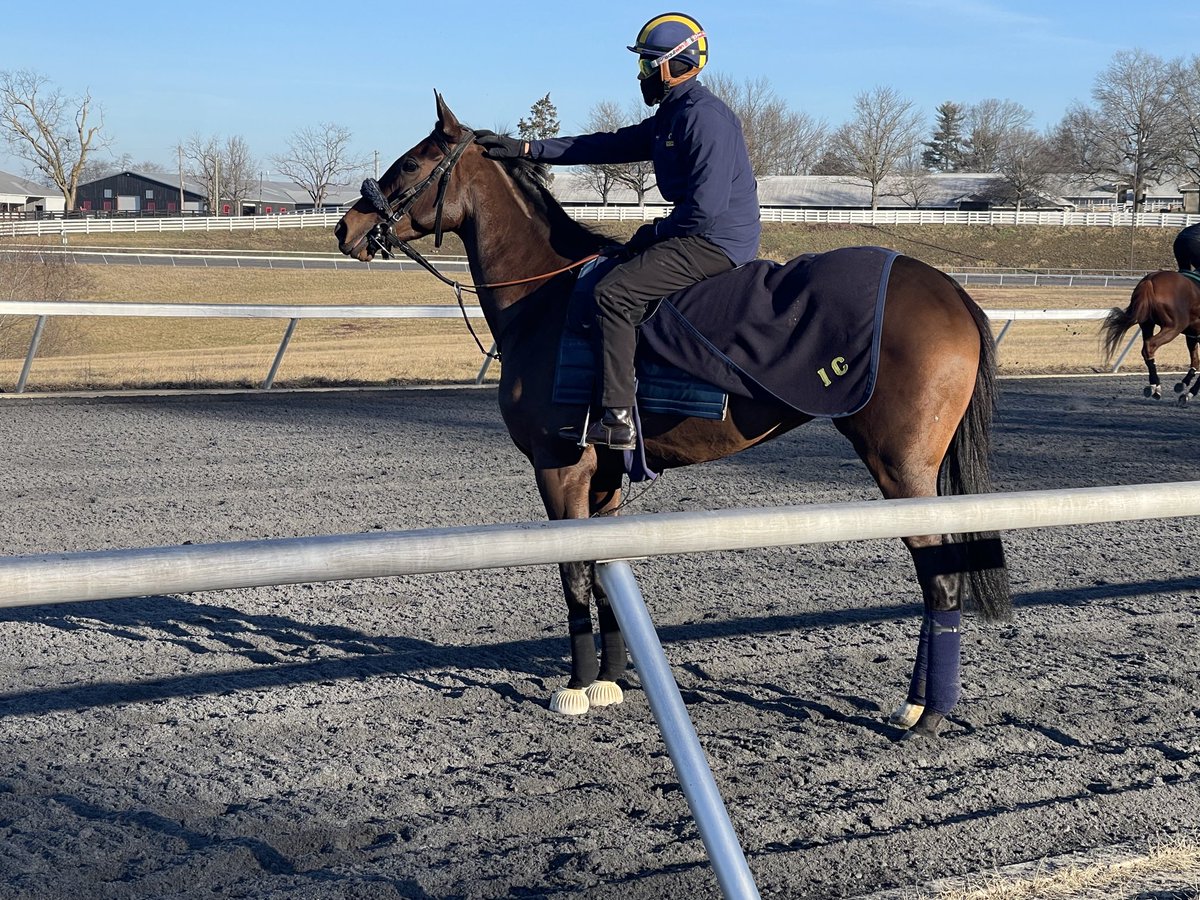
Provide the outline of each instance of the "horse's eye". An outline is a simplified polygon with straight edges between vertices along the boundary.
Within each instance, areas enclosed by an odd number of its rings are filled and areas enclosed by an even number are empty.
[[[420,166],[416,160],[412,158],[406,158],[402,163],[402,170],[406,173],[410,174],[416,172]]]

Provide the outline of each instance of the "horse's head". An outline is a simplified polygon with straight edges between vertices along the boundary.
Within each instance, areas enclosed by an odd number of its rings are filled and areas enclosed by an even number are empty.
[[[369,261],[382,249],[386,249],[388,239],[405,242],[433,233],[440,237],[442,230],[453,231],[464,219],[465,209],[459,192],[450,190],[451,173],[459,160],[473,146],[474,134],[460,123],[436,91],[437,122],[431,134],[397,159],[377,182],[371,179],[364,181],[363,195],[340,220],[335,229],[341,252],[363,261]]]

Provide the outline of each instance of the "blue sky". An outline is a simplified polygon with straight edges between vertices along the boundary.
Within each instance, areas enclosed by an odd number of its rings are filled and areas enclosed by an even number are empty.
[[[638,98],[633,55],[624,49],[647,18],[671,8],[695,15],[710,35],[710,67],[738,81],[765,79],[789,106],[836,125],[851,117],[854,95],[881,85],[891,86],[933,119],[935,106],[946,99],[968,104],[991,97],[1014,100],[1032,110],[1038,127],[1054,124],[1074,100],[1089,101],[1093,80],[1119,50],[1138,47],[1166,58],[1200,54],[1200,5],[1186,0],[1087,0],[671,0],[665,5],[619,0],[583,4],[520,0],[354,3],[209,0],[204,4],[127,0],[118,5],[88,0],[57,0],[49,17],[44,3],[7,2],[0,13],[5,35],[0,69],[36,69],[71,94],[87,89],[102,106],[113,153],[174,166],[173,146],[193,134],[244,137],[265,169],[297,129],[332,121],[352,131],[357,152],[388,162],[428,132],[433,122],[433,90],[440,90],[463,123],[482,128],[514,127],[535,101],[549,91],[566,134],[581,131],[593,106],[604,99],[630,104]],[[25,166],[0,149],[0,169],[22,175]]]

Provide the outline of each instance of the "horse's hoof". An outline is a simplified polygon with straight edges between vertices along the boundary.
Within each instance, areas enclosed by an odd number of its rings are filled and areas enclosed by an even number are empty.
[[[1146,386],[1143,390],[1144,397],[1149,398],[1153,396],[1153,391],[1150,386]]]
[[[1188,406],[1191,395],[1186,393],[1182,393],[1179,397],[1177,401],[1178,405],[1183,406]]]
[[[936,731],[931,731],[920,728],[910,728],[899,737],[898,741],[906,743],[921,742],[932,740],[937,740],[939,736]]]
[[[590,705],[589,697],[584,689],[577,689],[565,688],[554,692],[550,700],[549,707],[552,712],[568,715],[582,715],[588,712]]]
[[[1183,382],[1179,382],[1174,385],[1174,393],[1181,394],[1187,388],[1187,384]]]
[[[890,715],[887,720],[889,724],[904,729],[911,729],[918,721],[924,710],[924,706],[911,703],[906,700],[897,707]]]
[[[597,680],[583,690],[592,707],[603,707],[623,703],[623,691],[615,681]]]

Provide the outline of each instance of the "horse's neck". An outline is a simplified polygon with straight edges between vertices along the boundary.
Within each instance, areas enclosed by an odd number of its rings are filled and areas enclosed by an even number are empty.
[[[488,200],[474,203],[474,213],[459,233],[466,250],[473,280],[478,285],[505,285],[497,288],[482,287],[479,292],[480,305],[493,333],[497,338],[529,303],[552,298],[555,294],[544,277],[575,263],[589,252],[580,241],[568,241],[562,250],[543,211],[507,179],[497,179],[497,183],[489,184]]]

